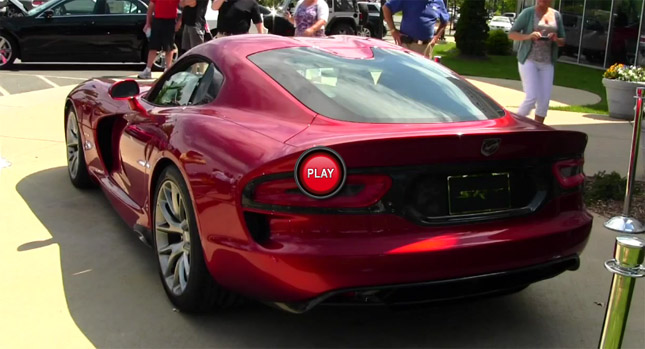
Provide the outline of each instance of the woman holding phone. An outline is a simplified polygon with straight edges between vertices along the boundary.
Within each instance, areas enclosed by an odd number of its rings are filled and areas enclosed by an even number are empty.
[[[565,33],[562,18],[559,12],[550,7],[551,0],[536,0],[536,5],[523,10],[514,23],[509,34],[509,38],[521,42],[517,54],[519,71],[524,91],[526,95],[525,99],[519,108],[517,114],[523,116],[528,116],[531,110],[535,107],[535,120],[543,124],[547,114],[553,86],[554,74],[554,66],[558,56],[558,49],[565,45]]]
[[[286,17],[295,27],[295,36],[315,36],[320,37],[325,36],[324,29],[329,17],[329,8],[325,0],[300,0],[296,6],[293,16],[290,12],[286,12]]]

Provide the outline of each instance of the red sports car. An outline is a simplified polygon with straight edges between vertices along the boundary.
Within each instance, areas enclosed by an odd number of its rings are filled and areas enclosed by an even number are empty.
[[[83,188],[98,184],[126,223],[156,252],[162,284],[171,301],[184,312],[232,305],[241,294],[296,313],[325,302],[407,304],[518,290],[534,282],[578,268],[580,255],[589,237],[592,221],[582,202],[583,155],[587,140],[585,133],[555,130],[512,114],[449,69],[402,48],[377,40],[356,37],[292,38],[264,35],[247,35],[214,40],[189,51],[155,82],[99,78],[84,82],[70,93],[64,105],[69,174],[73,185]],[[318,152],[316,160],[335,161],[337,171],[296,170],[312,149]],[[342,176],[331,195],[315,195],[315,185],[300,182],[322,178],[329,174]],[[314,173],[315,178],[303,178],[305,172]]]

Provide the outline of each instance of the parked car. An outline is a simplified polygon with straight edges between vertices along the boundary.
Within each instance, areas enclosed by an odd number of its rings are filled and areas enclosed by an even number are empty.
[[[325,27],[325,31],[326,35],[355,35],[360,29],[358,4],[356,0],[326,0],[329,7],[329,20]],[[293,13],[298,0],[284,0],[277,9],[275,14],[265,16],[265,26],[271,34],[286,36],[292,36],[296,30],[291,23],[284,18],[287,11]]]
[[[28,12],[24,17],[0,18],[0,50],[5,58],[0,61],[0,69],[8,68],[18,57],[23,62],[145,62],[147,55],[147,42],[143,29],[146,19],[147,5],[139,0],[53,0]]]
[[[509,17],[501,16],[494,16],[489,23],[489,29],[490,31],[497,30],[501,30],[505,32],[505,33],[509,33],[512,27],[511,19]]]
[[[512,12],[506,12],[501,15],[507,17],[511,19],[511,23],[513,23],[515,21],[516,17],[516,13]]]
[[[371,37],[382,39],[387,31],[387,26],[385,22],[381,18],[380,9],[381,5],[377,2],[357,2],[358,5],[364,4],[368,7],[369,15],[368,20],[366,25],[361,26],[359,34],[360,36]],[[380,22],[382,30],[381,29],[382,36],[379,37],[377,29],[379,25]]]
[[[349,36],[321,38],[292,38],[269,35],[245,35],[212,40],[189,51],[155,82],[100,77],[80,84],[66,97],[64,117],[69,179],[78,189],[99,185],[125,223],[153,248],[162,287],[176,308],[186,313],[235,304],[238,293],[293,312],[302,312],[327,301],[367,304],[413,303],[516,291],[530,284],[579,267],[579,257],[589,237],[592,220],[583,203],[583,162],[587,136],[582,132],[556,130],[511,113],[455,73],[422,56],[385,41]],[[311,164],[307,155],[323,146],[345,176],[335,196],[313,199],[299,187],[294,174],[299,163]]]

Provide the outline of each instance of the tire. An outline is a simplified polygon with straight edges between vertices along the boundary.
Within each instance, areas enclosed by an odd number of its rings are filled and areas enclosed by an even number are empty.
[[[366,37],[369,38],[373,37],[373,32],[369,26],[363,26],[359,31],[358,35],[362,37]]]
[[[10,68],[13,64],[16,58],[18,50],[17,44],[13,38],[5,33],[0,33],[0,70]]]
[[[70,180],[75,187],[82,189],[94,187],[94,183],[90,177],[85,160],[80,129],[77,117],[72,107],[67,108],[67,116],[65,128],[66,129],[65,136],[67,152],[68,173]]]
[[[331,35],[355,35],[356,33],[355,29],[349,24],[345,22],[341,22],[334,25],[330,31]]]
[[[165,51],[159,51],[155,60],[153,64],[153,71],[164,71],[165,67]],[[178,56],[178,48],[176,44],[173,47],[174,52],[173,57],[173,63],[177,60]]]
[[[187,186],[179,170],[172,165],[164,169],[160,175],[155,188],[152,206],[152,229],[153,245],[156,256],[160,278],[164,289],[169,299],[176,308],[183,312],[192,313],[204,312],[217,308],[226,308],[239,303],[239,297],[235,294],[222,288],[215,282],[207,269],[195,217],[194,210]]]

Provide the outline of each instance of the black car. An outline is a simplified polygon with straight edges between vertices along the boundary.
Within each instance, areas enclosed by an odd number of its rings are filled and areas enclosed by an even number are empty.
[[[369,15],[366,24],[362,26],[361,30],[358,34],[362,36],[382,39],[385,34],[387,30],[381,17],[380,10],[381,4],[377,2],[367,2],[359,1],[358,3],[359,7],[364,4],[367,7]],[[378,28],[379,24],[382,27],[381,31],[379,32]]]
[[[23,62],[144,62],[147,55],[147,42],[143,29],[146,19],[147,6],[142,0],[53,0],[27,12],[24,17],[0,17],[0,69],[7,68],[18,58]]]

